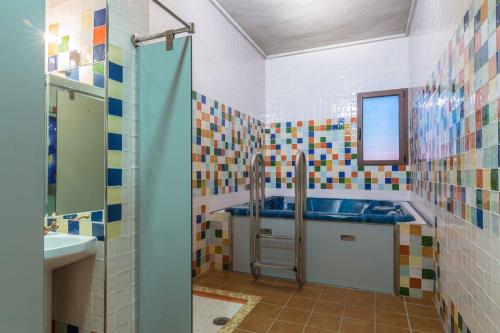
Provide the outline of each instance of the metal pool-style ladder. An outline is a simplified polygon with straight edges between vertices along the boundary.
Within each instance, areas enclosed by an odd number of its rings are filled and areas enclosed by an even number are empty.
[[[260,212],[264,207],[265,201],[265,170],[263,157],[260,152],[256,153],[251,160],[250,175],[250,264],[251,273],[256,280],[261,276],[261,268],[265,267],[275,269],[291,270],[295,272],[296,279],[301,288],[304,282],[304,248],[303,244],[304,234],[304,215],[306,207],[307,175],[305,154],[301,151],[296,155],[295,168],[295,233],[294,237],[264,234],[261,233]],[[295,247],[295,261],[294,265],[287,265],[261,262],[261,239],[269,239],[289,241],[294,241]]]

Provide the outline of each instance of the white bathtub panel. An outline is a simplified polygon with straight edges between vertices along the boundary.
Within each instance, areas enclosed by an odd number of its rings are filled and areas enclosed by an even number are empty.
[[[316,221],[305,221],[306,225],[305,244],[305,257],[306,277],[307,281],[350,287],[381,292],[392,293],[394,281],[394,246],[393,225]],[[234,216],[233,249],[233,270],[243,272],[250,272],[249,265],[249,232],[248,217]],[[262,261],[288,264],[294,261],[293,242],[266,240],[262,242]],[[294,220],[289,219],[263,218],[261,228],[271,228],[274,235],[293,235],[294,225]],[[285,271],[264,269],[262,274],[280,277],[294,278],[294,273]],[[356,241],[340,241],[341,234],[355,235]]]

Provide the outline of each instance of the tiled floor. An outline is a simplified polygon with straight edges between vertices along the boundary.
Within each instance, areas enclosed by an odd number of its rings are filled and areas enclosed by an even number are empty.
[[[350,333],[402,333],[406,332],[423,333],[444,333],[443,327],[436,310],[430,301],[424,301],[401,297],[309,283],[299,290],[295,281],[277,279],[268,277],[263,277],[256,283],[250,274],[222,271],[210,271],[194,279],[194,284],[202,286],[247,294],[261,296],[262,299],[241,323],[235,333],[329,333],[333,332]]]
[[[226,317],[231,318],[242,306],[242,304],[225,300],[216,299],[194,295],[193,298],[193,333],[215,333],[221,328],[213,323],[213,319],[217,317]]]

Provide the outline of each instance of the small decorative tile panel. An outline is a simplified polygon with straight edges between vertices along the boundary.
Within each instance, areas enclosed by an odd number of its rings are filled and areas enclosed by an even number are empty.
[[[192,91],[193,113],[192,164],[193,168],[192,185],[194,196],[201,196],[222,194],[236,192],[240,190],[247,190],[249,186],[248,170],[251,156],[262,147],[263,135],[263,126],[262,122],[218,101],[210,99],[203,95]]]
[[[230,242],[230,221],[231,215],[223,211],[217,212],[211,214],[207,212],[207,205],[201,205],[193,210],[193,241],[192,264],[192,276],[195,277],[205,272],[210,269],[215,270],[230,270],[230,251],[231,247]]]
[[[54,222],[56,222],[59,227],[57,231],[63,233],[90,236],[95,236],[100,241],[104,241],[105,234],[103,220],[103,210],[87,212],[45,218],[45,225],[48,226]]]
[[[434,292],[434,241],[433,237],[434,233],[434,229],[426,225],[405,223],[398,224],[399,232],[399,257],[400,295],[409,296],[415,298],[432,299]]]
[[[383,190],[406,191],[411,189],[411,180],[409,168],[403,165],[383,166],[357,166],[357,117],[347,118],[342,118],[279,123],[273,123],[266,127],[265,143],[264,148],[266,163],[266,178],[267,186],[274,188],[293,188],[295,156],[299,150],[305,151],[308,163],[308,169],[309,189]]]
[[[62,4],[60,8],[51,8],[49,15],[48,28],[46,32],[47,50],[47,71],[77,81],[98,87],[104,88],[105,76],[106,33],[107,29],[106,24],[106,19],[107,15],[105,6],[105,2],[94,0],[94,7],[99,2],[103,2],[103,8],[94,9],[92,8],[78,8],[79,10],[73,12],[68,9],[72,6],[78,6],[82,4],[73,1]],[[65,15],[58,15],[53,13],[63,12]]]

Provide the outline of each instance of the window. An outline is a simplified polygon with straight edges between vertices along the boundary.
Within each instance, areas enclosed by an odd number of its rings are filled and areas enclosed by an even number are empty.
[[[375,165],[406,164],[408,152],[407,139],[407,89],[392,90],[363,93],[357,94],[358,104],[358,165]]]

